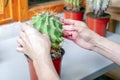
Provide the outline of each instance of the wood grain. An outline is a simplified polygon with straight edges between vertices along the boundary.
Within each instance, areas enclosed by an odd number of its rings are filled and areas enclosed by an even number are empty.
[[[4,5],[3,4],[4,1],[2,0],[0,0],[0,14],[3,14]]]
[[[5,0],[3,0],[3,12],[4,13],[0,14],[0,24],[7,23],[7,22],[11,22],[11,19],[13,22],[12,17],[13,19],[13,15],[12,12],[13,14],[12,9],[12,0],[9,0],[7,4],[5,5],[7,6],[4,6],[5,2]]]
[[[33,6],[33,7],[29,9],[28,14],[29,15],[28,18],[29,20],[32,16],[36,15],[36,14],[41,12],[42,11],[47,11],[45,10],[50,11],[52,11],[58,13],[63,12],[63,8],[64,6],[63,1],[56,1],[52,2],[49,2],[44,4],[38,5],[40,6],[36,5],[38,6]]]

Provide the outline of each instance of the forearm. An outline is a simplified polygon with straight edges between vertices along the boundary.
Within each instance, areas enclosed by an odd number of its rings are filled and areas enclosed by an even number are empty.
[[[51,59],[48,55],[47,58],[45,55],[44,57],[34,60],[33,62],[37,75],[39,79],[40,80],[60,80],[54,67]]]
[[[120,44],[114,42],[103,37],[96,35],[95,35],[93,39],[92,38],[91,42],[94,46],[92,49],[92,50],[97,52],[106,57],[110,59],[116,63],[120,65]]]

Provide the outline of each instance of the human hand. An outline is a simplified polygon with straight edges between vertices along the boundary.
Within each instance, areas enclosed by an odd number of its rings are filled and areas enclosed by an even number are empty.
[[[45,55],[49,55],[50,54],[50,50],[51,44],[50,40],[48,36],[44,34],[42,34],[38,31],[29,25],[28,24],[24,24],[23,26],[22,24],[22,29],[21,29],[19,37],[18,37],[17,41],[19,44],[18,48],[17,46],[17,51],[21,52],[29,56],[32,60],[36,59]]]
[[[94,45],[90,43],[90,42],[92,38],[92,36],[96,35],[95,34],[94,32],[90,30],[84,22],[73,20],[67,19],[66,19],[62,20],[62,21],[64,25],[63,27],[64,37],[71,40],[80,46],[86,49],[87,49],[91,50]]]

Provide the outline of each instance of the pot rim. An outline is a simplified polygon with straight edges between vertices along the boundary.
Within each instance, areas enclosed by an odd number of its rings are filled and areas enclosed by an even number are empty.
[[[111,15],[108,13],[104,13],[105,15],[106,16],[96,17],[93,15],[91,16],[90,14],[94,13],[92,12],[88,12],[87,14],[86,12],[86,17],[92,18],[95,19],[110,19]]]
[[[56,60],[57,59],[62,58],[65,53],[65,50],[61,47],[60,49],[64,52],[61,52],[61,56],[54,58],[53,59],[51,54],[51,56],[52,60]],[[29,56],[25,54],[25,57],[28,59],[32,60]]]

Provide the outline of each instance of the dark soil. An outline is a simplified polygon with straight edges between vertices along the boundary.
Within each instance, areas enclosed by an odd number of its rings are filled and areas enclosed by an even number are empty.
[[[51,54],[50,52],[52,60],[58,59],[58,58],[62,57],[65,53],[64,49],[62,48],[61,48],[57,50],[56,51],[55,49],[51,50]],[[31,59],[29,56],[25,55],[28,59]]]
[[[93,12],[90,12],[85,15],[89,17],[101,19],[110,18],[110,14],[106,13],[105,13],[101,16],[100,17],[96,17]]]
[[[66,6],[65,8],[64,6],[64,10],[71,12],[84,12],[85,10],[85,8],[80,8],[79,10],[75,11],[71,10],[67,10]]]
[[[61,48],[57,50],[53,49],[51,50],[51,54],[52,60],[58,59],[59,58],[63,56],[65,52],[63,48]]]

